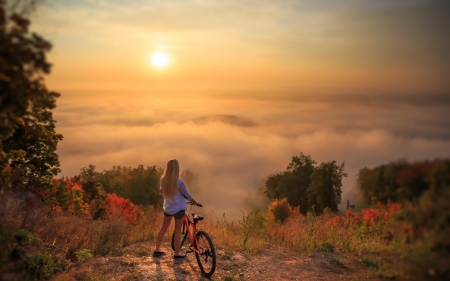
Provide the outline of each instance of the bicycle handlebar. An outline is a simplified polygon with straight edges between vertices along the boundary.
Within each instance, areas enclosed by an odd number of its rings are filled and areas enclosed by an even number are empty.
[[[199,204],[196,204],[190,201],[185,202],[190,205],[198,206],[199,207],[203,207],[202,204],[198,203]]]

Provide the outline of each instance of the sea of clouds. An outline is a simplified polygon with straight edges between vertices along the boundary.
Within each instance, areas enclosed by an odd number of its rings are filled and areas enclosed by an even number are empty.
[[[72,176],[90,164],[96,165],[98,172],[116,165],[135,167],[139,165],[164,167],[167,161],[174,158],[179,159],[182,170],[189,169],[196,172],[199,176],[196,186],[191,187],[193,196],[220,215],[224,211],[231,217],[237,217],[253,208],[266,209],[268,203],[261,191],[265,180],[269,175],[285,170],[292,157],[300,152],[310,156],[319,163],[332,160],[345,163],[345,170],[349,176],[343,180],[343,202],[347,201],[347,194],[355,187],[358,170],[365,167],[372,167],[405,158],[410,161],[450,157],[450,118],[450,99],[445,95],[333,95],[262,94],[218,94],[129,93],[119,92],[73,92],[63,93],[54,112],[54,117],[57,121],[57,131],[65,137],[58,147],[62,171],[61,175]]]

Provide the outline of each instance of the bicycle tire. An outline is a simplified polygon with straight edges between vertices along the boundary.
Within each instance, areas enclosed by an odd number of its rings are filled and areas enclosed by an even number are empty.
[[[184,234],[182,232],[181,235],[182,235],[181,240],[180,249],[182,248],[186,240],[187,240],[188,234],[187,229]],[[173,251],[175,251],[174,243],[174,239],[175,231],[172,235],[171,242],[171,246]]]
[[[196,252],[196,258],[199,266],[204,276],[209,277],[213,275],[215,270],[216,264],[216,256],[214,246],[211,238],[207,232],[203,231],[198,231],[196,235],[197,240],[199,248],[200,254]]]

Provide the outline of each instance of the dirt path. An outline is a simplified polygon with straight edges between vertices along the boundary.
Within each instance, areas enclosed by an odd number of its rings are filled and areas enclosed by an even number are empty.
[[[94,258],[59,275],[52,280],[184,280],[256,280],[260,281],[275,280],[379,280],[375,278],[370,278],[364,270],[352,260],[344,257],[335,255],[331,256],[314,253],[307,257],[302,257],[292,253],[261,253],[254,255],[247,252],[236,252],[217,250],[217,265],[215,273],[210,279],[202,277],[194,254],[188,254],[187,258],[181,261],[172,259],[172,255],[168,254],[160,258],[153,258],[151,254],[153,245],[148,243],[137,243],[124,248],[123,255],[114,257],[106,257]],[[168,244],[163,246],[166,250],[170,249]]]

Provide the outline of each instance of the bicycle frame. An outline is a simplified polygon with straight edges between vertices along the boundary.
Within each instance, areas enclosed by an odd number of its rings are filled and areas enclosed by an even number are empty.
[[[184,233],[184,231],[187,231],[189,237],[189,241],[192,249],[194,251],[198,254],[201,254],[199,250],[198,242],[195,235],[198,231],[195,223],[189,218],[188,214],[185,214],[183,225],[182,233]]]

